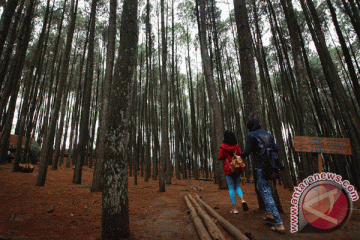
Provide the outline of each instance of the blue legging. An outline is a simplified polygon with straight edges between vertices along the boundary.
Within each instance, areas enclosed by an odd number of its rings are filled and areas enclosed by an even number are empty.
[[[225,175],[226,177],[227,182],[229,190],[230,198],[233,205],[237,204],[236,203],[236,198],[235,191],[239,197],[243,197],[243,194],[241,189],[239,185],[241,181],[241,176],[239,175]]]
[[[259,191],[261,196],[264,201],[266,209],[266,211],[272,214],[276,223],[279,224],[283,224],[282,220],[276,206],[275,202],[274,202],[272,194],[269,183],[268,181],[264,179],[263,172],[261,168],[256,170],[257,178],[257,184],[256,186]]]

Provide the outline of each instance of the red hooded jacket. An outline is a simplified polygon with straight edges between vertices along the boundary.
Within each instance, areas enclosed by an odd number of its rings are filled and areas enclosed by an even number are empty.
[[[223,161],[223,170],[225,175],[230,175],[235,173],[232,173],[229,166],[229,162],[231,162],[233,157],[233,153],[236,152],[236,155],[239,155],[241,152],[241,150],[238,144],[231,144],[223,143],[220,147],[220,149],[218,157],[219,160]],[[236,173],[239,174],[241,173]]]

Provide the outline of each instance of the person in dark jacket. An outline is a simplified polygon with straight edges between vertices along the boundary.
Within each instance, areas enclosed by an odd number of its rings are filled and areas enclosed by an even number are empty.
[[[241,178],[240,173],[242,172],[238,171],[232,172],[230,169],[230,163],[232,160],[234,151],[238,156],[241,152],[241,150],[237,143],[235,135],[232,131],[227,130],[224,134],[223,144],[221,144],[218,157],[219,160],[223,161],[223,170],[226,177],[227,182],[229,190],[229,193],[232,204],[232,208],[231,213],[235,214],[239,213],[236,207],[236,196],[235,191],[242,202],[243,211],[247,211],[249,209],[244,199],[242,191],[240,187]]]
[[[265,143],[266,145],[271,147],[273,154],[277,154],[279,150],[279,146],[275,142],[274,138],[271,134],[266,131],[262,129],[260,123],[258,119],[250,119],[248,122],[247,127],[249,130],[247,137],[245,149],[240,155],[243,158],[245,158],[252,154],[254,155],[254,162],[253,164],[255,172],[257,178],[257,182],[256,186],[261,196],[264,201],[267,213],[265,215],[264,220],[269,222],[273,224],[271,230],[281,234],[286,234],[285,228],[273,198],[272,194],[268,180],[265,179],[264,174],[265,159],[260,153],[261,149],[262,151],[261,145]]]

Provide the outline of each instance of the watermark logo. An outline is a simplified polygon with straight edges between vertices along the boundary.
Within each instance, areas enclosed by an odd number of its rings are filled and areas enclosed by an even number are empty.
[[[358,193],[352,185],[347,180],[343,181],[341,176],[333,173],[318,173],[304,179],[294,190],[291,201],[291,227],[290,231],[293,233],[302,231],[319,232],[328,232],[333,231],[344,226],[351,216],[352,208],[352,201],[355,201],[359,199]]]

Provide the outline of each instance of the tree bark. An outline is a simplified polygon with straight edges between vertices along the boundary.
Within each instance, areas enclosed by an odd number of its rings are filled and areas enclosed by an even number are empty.
[[[171,184],[170,176],[167,173],[166,168],[169,167],[168,161],[170,160],[169,146],[168,127],[168,89],[166,63],[167,65],[167,50],[165,32],[165,18],[164,14],[165,11],[164,0],[161,0],[161,29],[162,51],[162,64],[161,87],[161,113],[162,111],[161,120],[161,126],[162,124],[161,133],[161,153],[160,160],[159,183],[159,192],[165,192],[165,183],[164,178],[166,173],[166,182],[170,181]]]
[[[66,83],[71,51],[72,47],[73,36],[75,28],[76,17],[78,0],[72,0],[71,7],[71,17],[67,35],[65,50],[64,56],[62,64],[62,72],[59,80],[58,93],[55,100],[54,107],[49,127],[49,130],[44,142],[40,156],[39,165],[39,171],[36,183],[36,186],[44,186],[45,182],[48,165],[48,160],[50,151],[52,151],[55,133],[57,121],[58,120],[62,97]]]
[[[8,80],[11,85],[10,92],[12,93],[11,99],[16,101],[17,96],[13,94],[16,92],[16,95],[19,89],[19,81],[21,77],[22,70],[24,66],[25,62],[25,58],[29,43],[31,38],[32,28],[32,24],[34,8],[34,2],[30,1],[26,14],[22,28],[20,31],[21,38],[18,44],[16,54],[14,57],[14,63],[13,67],[10,71]],[[13,110],[9,108],[7,120],[9,129],[7,129],[6,135],[10,135],[13,117],[14,117],[12,111],[15,111],[15,105]],[[5,159],[7,155],[9,145],[6,143],[1,145],[0,154],[0,159]],[[0,103],[4,104],[7,100],[6,98],[2,98]]]
[[[210,127],[213,128],[211,132],[211,137],[212,153],[216,175],[218,178],[219,189],[227,189],[227,185],[225,175],[221,173],[222,171],[222,162],[217,159],[219,147],[222,143],[223,131],[224,131],[223,126],[221,114],[220,105],[218,101],[214,79],[213,74],[211,68],[210,58],[207,52],[206,33],[206,25],[205,4],[204,0],[198,0],[196,1],[199,6],[200,14],[199,14],[201,21],[199,21],[199,25],[200,45],[202,61],[203,70],[205,77],[207,90],[211,109],[210,114]]]
[[[260,119],[261,113],[260,109],[261,105],[259,96],[258,85],[256,75],[255,64],[252,46],[253,41],[251,35],[246,5],[245,0],[234,0],[234,8],[235,12],[236,24],[238,31],[239,46],[240,60],[240,73],[242,81],[242,86],[244,102],[245,107],[244,110],[245,119],[255,118]]]
[[[128,188],[128,164],[126,156],[128,153],[128,124],[130,113],[128,108],[130,100],[130,92],[131,80],[134,74],[136,61],[136,54],[138,39],[137,25],[138,1],[125,0],[123,6],[123,11],[121,19],[119,55],[115,68],[110,101],[108,119],[106,131],[103,175],[102,186],[102,240],[112,239],[113,240],[126,238],[130,236],[129,221]]]
[[[94,62],[95,29],[97,0],[93,0],[92,3],[90,18],[90,31],[87,64],[86,79],[85,79],[83,100],[82,111],[80,125],[80,137],[78,145],[79,157],[77,160],[75,167],[73,181],[74,184],[81,184],[82,170],[83,165],[85,160],[85,156],[88,156],[89,151],[86,147],[89,141],[90,136],[89,131],[89,123],[92,89]]]
[[[116,25],[116,16],[117,0],[111,0],[110,3],[109,29],[109,36],[107,50],[106,68],[105,72],[104,85],[102,96],[101,111],[99,118],[99,122],[100,126],[98,132],[96,148],[96,158],[93,177],[93,181],[91,189],[92,192],[100,192],[102,189],[101,184],[102,172],[103,168],[104,148],[106,128],[108,112],[109,104],[109,98],[111,86],[114,61],[115,53]]]
[[[18,4],[18,0],[8,0],[2,14],[0,22],[0,57],[2,54],[3,48],[5,44],[6,39],[8,34],[14,13]],[[0,86],[2,85],[0,81]]]

